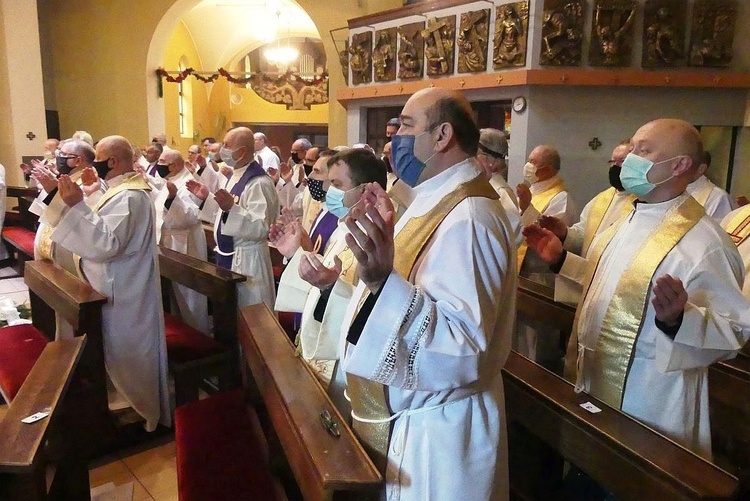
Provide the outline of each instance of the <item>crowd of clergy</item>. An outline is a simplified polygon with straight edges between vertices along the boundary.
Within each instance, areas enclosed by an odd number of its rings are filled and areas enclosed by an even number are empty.
[[[364,144],[332,149],[296,139],[286,162],[264,135],[243,127],[231,128],[220,142],[208,137],[183,153],[168,146],[163,134],[143,148],[116,134],[95,142],[84,131],[48,147],[48,161],[23,167],[41,191],[31,209],[41,217],[35,243],[35,259],[50,259],[83,278],[109,299],[103,311],[106,368],[112,393],[140,414],[148,431],[171,423],[157,244],[205,260],[210,256],[203,224],[213,227],[215,264],[249,277],[238,286],[239,306],[262,303],[288,318],[300,352],[351,423],[372,459],[385,473],[387,499],[424,499],[437,492],[441,499],[507,499],[507,450],[501,370],[511,348],[541,363],[558,364],[578,391],[584,391],[643,422],[704,458],[711,459],[707,365],[736,355],[750,337],[750,284],[742,284],[750,261],[750,206],[735,208],[728,195],[704,175],[711,162],[696,128],[678,118],[649,121],[616,147],[601,174],[611,185],[578,211],[565,185],[563,163],[554,145],[535,146],[523,168],[523,183],[512,189],[506,181],[508,141],[503,131],[477,128],[468,100],[460,93],[432,87],[414,94],[387,127],[388,140],[381,156]],[[530,321],[516,324],[515,305],[518,274],[554,287],[556,300],[577,304],[576,324],[565,354],[550,327]],[[202,332],[211,333],[207,297],[176,285],[170,293],[172,313]],[[275,278],[270,252],[283,255],[284,272]],[[58,321],[58,337],[71,336],[71,328]]]

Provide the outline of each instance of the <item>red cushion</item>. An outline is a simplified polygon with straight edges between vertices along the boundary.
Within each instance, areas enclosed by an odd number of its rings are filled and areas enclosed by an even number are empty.
[[[272,479],[264,460],[260,442],[253,432],[251,412],[245,405],[242,390],[237,390],[217,394],[206,399],[185,404],[175,409],[175,438],[179,500],[184,501],[261,500],[277,498]]]
[[[35,233],[25,228],[17,226],[7,226],[2,228],[2,236],[12,241],[20,247],[23,251],[25,253],[30,256],[34,256],[34,245]]]
[[[0,389],[6,401],[10,402],[15,396],[26,379],[47,343],[47,339],[31,323],[5,327],[0,329]]]
[[[209,336],[186,324],[177,318],[165,312],[165,329],[168,358],[172,363],[183,363],[204,358],[213,355],[226,352],[226,348],[220,343]]]

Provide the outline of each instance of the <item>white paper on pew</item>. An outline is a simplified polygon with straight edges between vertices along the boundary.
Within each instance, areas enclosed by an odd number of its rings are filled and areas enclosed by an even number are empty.
[[[298,249],[287,265],[281,277],[277,294],[275,306],[275,310],[289,312],[302,313],[304,308],[307,297],[312,285],[307,282],[300,277],[298,272],[299,264],[305,253],[302,249]]]
[[[597,407],[593,404],[590,402],[586,402],[580,405],[582,408],[593,414],[595,414],[601,412],[601,409]]]

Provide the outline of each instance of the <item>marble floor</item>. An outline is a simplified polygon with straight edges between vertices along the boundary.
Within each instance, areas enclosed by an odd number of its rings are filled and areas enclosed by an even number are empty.
[[[116,454],[93,461],[90,466],[90,484],[92,489],[111,483],[115,486],[122,486],[132,482],[133,501],[149,500],[160,501],[178,500],[175,447],[173,436],[162,437],[133,449],[121,451]],[[11,299],[17,306],[29,301],[28,290],[22,277],[16,277],[13,268],[0,268],[0,300],[5,297]],[[106,492],[95,498],[97,501],[120,500],[124,498],[109,496]],[[0,405],[0,419],[2,419],[7,409],[7,405]]]

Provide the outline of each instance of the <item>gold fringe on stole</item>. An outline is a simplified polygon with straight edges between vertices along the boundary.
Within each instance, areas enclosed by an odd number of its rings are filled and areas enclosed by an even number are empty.
[[[566,191],[566,187],[562,179],[558,179],[555,183],[546,190],[533,196],[532,198],[531,205],[541,214],[543,213],[553,198],[561,192]],[[528,249],[525,239],[524,239],[518,249],[517,254],[518,256],[517,263],[519,274]]]
[[[434,208],[424,215],[410,219],[395,238],[394,269],[397,273],[408,280],[413,268],[421,253],[444,218],[463,200],[470,197],[481,197],[498,200],[499,196],[482,174],[461,185],[442,199]],[[347,373],[347,393],[351,401],[352,411],[357,417],[381,422],[369,423],[353,419],[353,429],[381,473],[385,472],[388,444],[390,438],[391,422],[387,420],[391,415],[386,396],[386,388],[383,384],[351,374]],[[367,291],[360,300],[357,310],[358,312],[368,294]]]
[[[734,216],[732,218],[727,226],[726,230],[732,239],[735,245],[739,246],[750,234],[750,205],[747,205]]]
[[[585,256],[599,229],[608,210],[612,203],[617,192],[615,188],[611,187],[596,196],[588,213],[588,217],[584,231],[584,239],[580,256]],[[617,219],[618,220],[627,215],[632,209],[631,203],[626,203],[622,205],[621,212]],[[629,202],[636,200],[635,196],[629,194]]]
[[[689,230],[693,228],[705,213],[703,207],[689,195],[680,204],[673,207],[666,214],[661,224],[654,229],[637,252],[630,266],[620,278],[603,320],[602,329],[597,340],[596,353],[587,372],[594,375],[590,379],[590,394],[615,408],[621,408],[628,373],[632,359],[635,345],[643,320],[652,281],[657,268],[667,255]],[[596,254],[594,261],[598,261],[603,250],[602,245],[597,245]],[[577,332],[580,305],[576,317],[575,329]],[[595,270],[594,265],[589,282]]]

